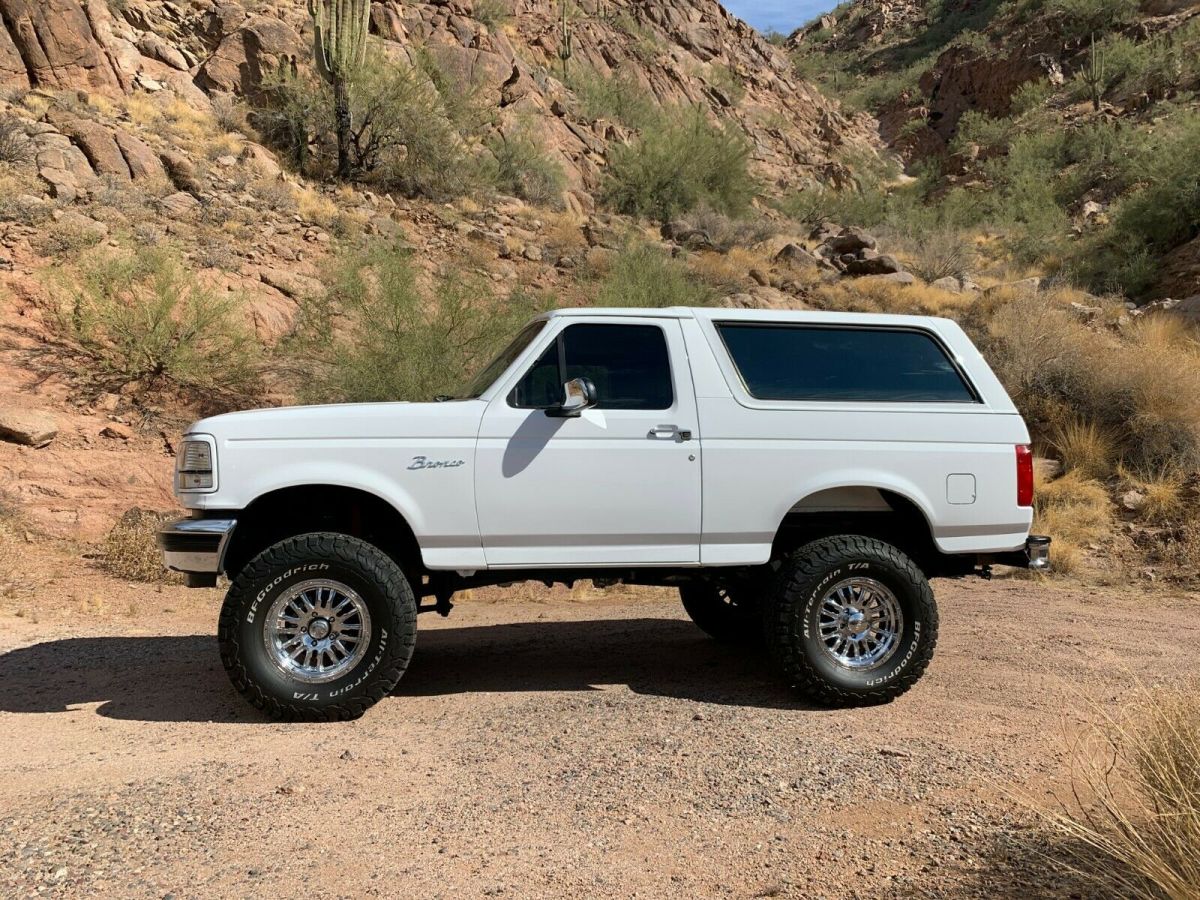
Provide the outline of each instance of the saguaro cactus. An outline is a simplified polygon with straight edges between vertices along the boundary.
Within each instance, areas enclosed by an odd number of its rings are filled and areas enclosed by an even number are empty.
[[[568,12],[569,0],[560,0],[560,39],[558,54],[562,64],[563,78],[565,82],[569,76],[568,65],[569,61],[573,54],[573,34]]]
[[[1096,45],[1095,35],[1092,34],[1089,58],[1087,65],[1082,71],[1082,79],[1088,87],[1094,111],[1099,112],[1104,92],[1107,86],[1105,67],[1105,58],[1103,50]]]
[[[354,76],[364,60],[370,13],[370,0],[308,0],[308,10],[313,19],[314,31],[314,57],[317,69],[323,79],[331,85],[334,95],[336,129],[338,149],[338,177],[348,177],[351,167],[350,149],[352,126],[350,103],[350,91]]]

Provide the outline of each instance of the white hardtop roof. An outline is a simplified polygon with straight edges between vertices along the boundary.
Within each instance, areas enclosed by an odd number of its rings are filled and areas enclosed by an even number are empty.
[[[703,320],[788,323],[786,322],[861,325],[919,326],[948,320],[937,317],[876,313],[860,313],[802,310],[739,309],[713,307],[681,307],[647,308],[594,307],[590,308],[565,308],[544,313],[540,318],[550,319],[564,317],[624,317],[689,318]]]

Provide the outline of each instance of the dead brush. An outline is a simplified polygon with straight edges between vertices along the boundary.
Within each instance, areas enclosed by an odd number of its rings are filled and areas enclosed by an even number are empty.
[[[126,511],[107,534],[101,545],[98,558],[104,569],[119,577],[131,581],[154,583],[179,583],[182,577],[166,570],[163,565],[162,555],[156,544],[157,531],[172,515],[134,507]]]
[[[1053,541],[1053,571],[1058,574],[1069,575],[1078,572],[1083,562],[1084,548],[1106,539],[1111,530],[1113,518],[1112,505],[1106,488],[1100,483],[1086,477],[1077,471],[1071,471],[1054,481],[1039,481],[1035,491],[1034,524],[1033,529],[1036,533],[1049,535]]]
[[[1079,472],[1083,476],[1093,478],[1104,478],[1111,474],[1115,455],[1114,441],[1109,433],[1094,422],[1076,418],[1057,425],[1052,431],[1049,442],[1067,470]]]
[[[777,224],[762,216],[751,216],[736,218],[725,215],[705,203],[694,210],[681,216],[679,220],[687,229],[703,232],[715,250],[723,253],[738,247],[750,247],[774,237],[779,231]]]
[[[1056,811],[1038,810],[1050,827],[1067,839],[1067,854],[1057,862],[1092,882],[1101,894],[1132,898],[1194,900],[1200,895],[1200,683],[1194,680],[1174,688],[1139,689],[1134,701],[1116,713],[1100,712],[1100,724],[1078,739],[1071,752],[1073,801]]]
[[[910,270],[928,283],[947,277],[964,278],[976,258],[973,250],[963,235],[954,231],[938,231],[921,235],[912,241],[911,250],[907,253]]]

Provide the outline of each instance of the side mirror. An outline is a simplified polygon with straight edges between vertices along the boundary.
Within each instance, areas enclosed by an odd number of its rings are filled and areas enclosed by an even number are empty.
[[[564,399],[560,406],[547,409],[546,415],[552,417],[578,417],[583,411],[595,405],[597,401],[596,389],[591,380],[586,378],[576,378],[567,382],[564,386]]]

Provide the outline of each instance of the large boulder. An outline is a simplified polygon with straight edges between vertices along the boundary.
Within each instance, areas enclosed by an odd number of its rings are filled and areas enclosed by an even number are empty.
[[[886,254],[882,254],[865,258],[855,258],[846,262],[844,271],[847,275],[856,276],[885,275],[902,272],[902,267],[894,257]]]
[[[265,79],[281,67],[288,68],[295,66],[302,55],[311,51],[294,29],[278,19],[256,15],[222,40],[210,58],[204,63],[196,77],[196,83],[207,91],[220,91],[253,97],[260,93]]]
[[[145,179],[158,180],[166,178],[165,170],[154,150],[138,138],[123,130],[118,129],[114,133],[115,141],[123,156],[133,180],[137,181]]]
[[[98,40],[83,6],[76,0],[0,0],[0,84],[30,87],[81,88],[118,87],[119,81],[111,63]]]
[[[844,228],[837,234],[826,238],[822,246],[827,247],[831,255],[835,256],[847,253],[856,253],[863,250],[874,250],[877,245],[875,238],[861,228],[855,227]]]
[[[54,106],[47,110],[46,119],[80,148],[96,174],[113,176],[124,181],[131,180],[130,168],[111,130],[96,122],[76,117]]]
[[[0,440],[33,447],[43,447],[49,444],[58,433],[58,427],[54,418],[43,412],[15,407],[5,406],[0,408]]]

